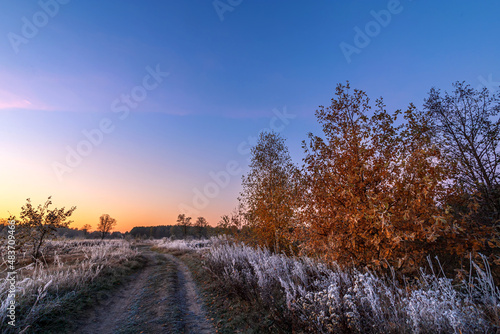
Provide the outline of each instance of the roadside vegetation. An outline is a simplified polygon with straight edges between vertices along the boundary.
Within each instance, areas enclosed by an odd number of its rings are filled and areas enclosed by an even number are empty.
[[[428,270],[422,269],[417,277],[402,283],[394,275],[382,276],[372,271],[353,268],[344,268],[306,257],[296,257],[273,253],[264,248],[256,248],[222,238],[212,238],[210,245],[205,241],[202,248],[198,241],[162,241],[157,243],[157,248],[177,256],[190,267],[205,300],[205,306],[213,323],[220,333],[397,333],[495,333],[499,327],[500,292],[494,283],[486,258],[482,263],[471,263],[470,274],[461,281],[446,277],[437,259],[429,259]]]
[[[100,300],[107,297],[112,293],[114,288],[121,284],[131,273],[144,265],[144,261],[127,241],[121,240],[98,241],[94,240],[76,240],[56,241],[48,240],[37,261],[33,262],[29,252],[31,248],[25,249],[21,248],[18,255],[16,282],[16,327],[7,326],[6,311],[9,301],[7,291],[10,283],[5,280],[0,281],[0,314],[3,333],[71,332],[75,325],[75,320]],[[7,264],[4,260],[0,267],[0,272],[5,274],[7,270]],[[2,249],[1,254],[8,254]]]
[[[490,94],[486,89],[478,91],[459,81],[451,94],[432,89],[422,111],[410,104],[405,111],[388,111],[382,97],[373,104],[365,92],[350,87],[349,83],[338,85],[330,106],[321,106],[315,113],[322,132],[310,135],[302,144],[304,151],[302,167],[293,162],[284,139],[277,133],[262,132],[251,152],[250,171],[244,176],[239,208],[229,220],[245,242],[267,247],[274,252],[316,257],[345,266],[365,267],[378,271],[384,271],[392,267],[405,274],[415,274],[426,262],[427,255],[443,258],[447,270],[459,269],[461,260],[470,255],[481,263],[480,253],[487,256],[496,273],[500,264],[500,153],[500,101],[498,93]],[[220,224],[228,225],[224,216]]]
[[[226,289],[222,281],[212,275],[206,266],[204,258],[207,251],[214,245],[229,242],[224,236],[220,237],[213,237],[209,240],[173,240],[167,239],[159,240],[155,240],[153,249],[174,255],[188,266],[198,287],[199,293],[203,300],[208,319],[216,329],[218,333],[230,334],[233,333],[275,333],[280,331],[274,324],[273,317],[266,308],[262,308],[250,301],[240,298],[231,291]]]
[[[246,326],[244,318],[232,329],[224,327],[239,316],[229,310],[230,319],[225,318],[219,329],[245,332],[368,333],[495,333],[500,329],[500,208],[500,96],[485,89],[477,90],[462,82],[456,82],[452,93],[431,89],[421,111],[411,103],[406,110],[387,111],[382,97],[372,103],[367,94],[346,84],[339,84],[329,106],[321,106],[315,113],[322,133],[310,135],[302,144],[304,155],[301,166],[293,161],[283,138],[276,132],[262,132],[251,152],[250,169],[244,177],[238,207],[229,215],[222,216],[217,228],[229,237],[226,242],[218,241],[207,249],[198,250],[201,276],[210,299],[222,309],[243,311],[247,319],[261,319],[253,326]],[[171,244],[179,256],[184,256],[189,248],[197,250],[192,244],[176,242]],[[220,311],[214,311],[214,318],[225,316]],[[169,240],[161,246],[168,248]]]
[[[421,111],[411,103],[406,110],[387,111],[382,97],[372,103],[365,92],[351,88],[349,84],[339,84],[329,106],[320,106],[315,114],[323,132],[310,135],[302,144],[304,155],[301,167],[293,162],[284,139],[276,132],[262,132],[251,152],[250,170],[244,177],[238,207],[229,215],[222,216],[218,226],[237,243],[212,246],[203,256],[206,269],[221,285],[219,289],[232,295],[237,300],[247,302],[273,319],[270,331],[328,333],[493,333],[500,330],[500,295],[497,287],[500,279],[500,96],[485,89],[477,90],[462,82],[456,82],[452,93],[431,89]]]

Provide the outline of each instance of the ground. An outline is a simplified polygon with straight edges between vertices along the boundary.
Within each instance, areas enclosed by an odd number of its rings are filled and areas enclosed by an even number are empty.
[[[90,311],[87,317],[80,323],[76,332],[80,334],[133,333],[215,333],[212,324],[208,321],[198,294],[197,289],[187,266],[171,254],[162,254],[150,250],[148,246],[139,246],[141,253],[147,260],[146,266],[132,276],[130,281],[117,290],[112,296]]]

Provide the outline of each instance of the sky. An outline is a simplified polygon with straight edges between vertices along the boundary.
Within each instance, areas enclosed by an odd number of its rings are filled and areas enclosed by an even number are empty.
[[[76,207],[72,228],[89,224],[95,229],[100,215],[109,214],[118,221],[116,231],[129,231],[132,227],[174,224],[179,213],[205,217],[211,225],[216,225],[221,215],[230,213],[237,204],[242,175],[247,172],[250,148],[261,131],[275,130],[285,137],[294,161],[300,165],[303,155],[301,144],[309,132],[319,133],[314,114],[319,105],[329,105],[337,84],[349,81],[352,87],[365,90],[372,100],[383,96],[389,110],[405,109],[411,101],[420,109],[431,86],[450,91],[455,80],[465,81],[475,88],[485,86],[494,91],[500,84],[499,1],[329,1],[197,0],[99,1],[56,0],[26,1],[0,0],[0,179],[0,217],[18,215],[27,198],[40,205],[51,195],[54,207]]]

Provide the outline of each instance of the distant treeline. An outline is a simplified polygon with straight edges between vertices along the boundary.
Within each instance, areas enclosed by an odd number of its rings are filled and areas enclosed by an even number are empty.
[[[218,227],[213,227],[209,226],[205,227],[176,225],[160,225],[162,226],[140,227],[134,227],[131,231],[123,233],[116,231],[106,236],[106,239],[134,238],[147,239],[154,238],[152,239],[171,238],[177,239],[186,238],[205,238],[222,233],[222,229]],[[58,237],[64,237],[72,239],[76,238],[101,239],[101,233],[97,231],[89,232],[75,228],[58,228],[56,233]],[[7,226],[0,223],[0,236],[7,236]]]
[[[220,228],[208,226],[203,227],[195,226],[171,225],[159,225],[161,226],[141,227],[134,227],[129,233],[131,237],[136,238],[151,238],[158,239],[166,237],[169,238],[175,238],[177,239],[189,237],[194,238],[204,238],[221,233]]]

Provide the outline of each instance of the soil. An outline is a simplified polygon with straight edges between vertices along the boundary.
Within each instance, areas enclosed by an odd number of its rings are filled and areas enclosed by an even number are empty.
[[[192,333],[201,334],[215,333],[214,327],[207,319],[195,284],[187,266],[173,255],[154,252],[144,246],[138,248],[147,260],[146,266],[139,272],[133,275],[130,281],[117,290],[114,294],[93,309],[79,326],[76,332],[80,334],[133,333]]]

